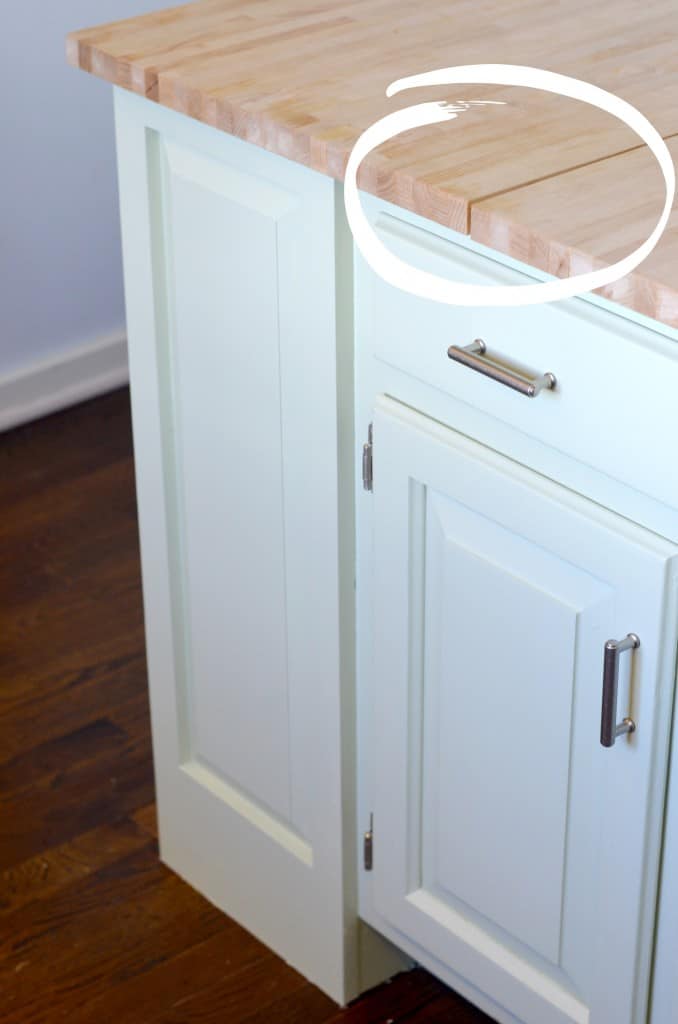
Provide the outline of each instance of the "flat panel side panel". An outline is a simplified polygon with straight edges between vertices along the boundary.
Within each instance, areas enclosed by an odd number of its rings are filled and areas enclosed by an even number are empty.
[[[299,720],[289,733],[307,747],[296,752],[297,766],[288,773],[295,791],[293,813],[303,817],[304,835],[241,788],[219,777],[208,764],[187,760],[179,743],[177,695],[182,685],[181,644],[173,648],[174,622],[188,611],[172,608],[170,581],[176,570],[176,546],[166,515],[184,481],[179,469],[174,488],[162,459],[178,464],[167,445],[177,407],[172,378],[158,367],[157,351],[166,343],[169,312],[163,281],[171,279],[163,263],[168,248],[162,235],[163,213],[161,187],[148,152],[146,133],[205,154],[205,160],[237,170],[228,179],[228,191],[241,176],[269,181],[276,196],[287,192],[294,201],[275,211],[276,263],[281,255],[280,231],[288,216],[306,219],[310,195],[317,210],[291,270],[299,285],[294,296],[287,299],[287,314],[311,336],[324,316],[323,344],[317,347],[317,362],[307,360],[310,377],[319,367],[332,391],[316,395],[310,407],[292,393],[286,400],[299,406],[297,424],[321,413],[318,433],[331,440],[336,427],[337,404],[332,293],[320,291],[315,297],[316,318],[309,327],[302,298],[305,279],[324,287],[334,272],[334,185],[312,172],[126,92],[115,93],[137,476],[161,853],[174,870],[340,1003],[357,993],[358,928],[346,918],[341,841],[340,704],[331,634],[339,625],[324,622],[316,646],[323,656],[307,673],[289,707],[303,704],[304,687],[316,685],[315,721]],[[317,444],[311,469],[318,479],[336,480],[336,438],[333,445]],[[334,599],[337,574],[336,555],[329,554],[317,574],[326,573],[323,616]],[[283,465],[283,509],[302,509],[308,496],[308,481],[299,494],[289,489]],[[250,196],[244,210],[262,216],[261,205]],[[285,414],[280,403],[278,442],[283,447]],[[325,524],[330,535],[336,527],[336,508]],[[337,497],[329,488],[325,512]],[[293,331],[286,330],[284,348],[293,342]],[[288,567],[284,598],[290,603]],[[184,418],[177,428],[177,448],[183,427]],[[303,368],[302,353],[293,368]],[[312,593],[304,607],[314,608]],[[153,250],[162,257],[151,263]]]
[[[180,492],[184,563],[179,569],[185,586],[185,621],[177,627],[189,635],[190,673],[186,696],[190,701],[191,734],[190,755],[209,764],[214,771],[284,819],[290,819],[287,653],[280,416],[276,260],[276,224],[270,218],[187,179],[174,177],[167,174],[166,235],[170,252],[170,299],[174,315],[169,352],[160,352],[159,361],[172,360],[175,428],[181,477]]]

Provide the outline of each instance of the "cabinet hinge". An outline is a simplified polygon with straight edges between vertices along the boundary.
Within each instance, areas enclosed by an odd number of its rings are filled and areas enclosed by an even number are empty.
[[[362,472],[363,486],[366,491],[373,491],[373,426],[370,422],[368,429],[368,441],[363,445],[362,462]]]
[[[363,851],[364,869],[367,871],[371,871],[373,867],[373,847],[374,843],[373,820],[373,814],[370,814],[370,825],[368,831],[364,832],[363,843]]]

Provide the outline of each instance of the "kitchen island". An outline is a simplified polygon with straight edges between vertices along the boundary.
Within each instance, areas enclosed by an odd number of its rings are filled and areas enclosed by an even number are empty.
[[[670,957],[678,937],[678,808],[670,756],[678,629],[678,474],[673,470],[678,384],[678,223],[676,215],[646,265],[595,295],[530,308],[449,308],[400,292],[378,278],[354,249],[344,213],[341,181],[353,142],[370,123],[406,101],[383,95],[391,80],[437,67],[483,62],[532,64],[591,81],[632,101],[677,152],[678,72],[670,63],[676,36],[669,3],[567,6],[541,3],[317,6],[204,1],[75,34],[67,42],[70,62],[114,82],[137,477],[161,854],[168,864],[342,1003],[415,958],[505,1024],[670,1024],[678,996]],[[383,242],[406,262],[458,281],[514,285],[591,269],[631,251],[650,233],[661,208],[662,184],[651,155],[623,125],[592,107],[527,89],[465,87],[417,91],[415,100],[501,99],[505,106],[470,108],[463,125],[404,133],[364,160],[359,177],[366,216]]]

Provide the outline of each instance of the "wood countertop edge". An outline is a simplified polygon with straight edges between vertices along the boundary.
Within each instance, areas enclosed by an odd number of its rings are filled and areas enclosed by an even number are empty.
[[[354,139],[344,141],[322,137],[322,133],[272,118],[262,111],[252,112],[221,97],[211,96],[200,90],[187,88],[180,79],[166,72],[158,75],[153,68],[139,68],[111,56],[79,38],[77,32],[68,35],[66,41],[66,58],[71,67],[88,72],[111,83],[207,125],[294,161],[342,182]],[[360,189],[460,233],[468,235],[470,230],[470,202],[467,197],[454,193],[393,167],[380,154],[370,154],[361,164],[357,177]]]
[[[81,38],[81,32],[72,32],[66,38],[66,57],[70,65],[207,125],[301,164],[341,182],[354,140],[341,141],[323,138],[311,130],[268,117],[263,111],[253,113],[225,99],[186,88],[179,79],[166,72],[159,74],[151,67],[141,68],[112,57]],[[392,167],[378,154],[371,154],[360,166],[357,185],[364,191],[461,234],[524,264],[561,278],[603,267],[606,262],[553,239],[546,238],[524,224],[503,217],[496,211],[480,209],[465,196],[453,193]],[[678,290],[636,272],[595,291],[598,295],[671,328],[678,329]]]
[[[609,262],[577,248],[548,237],[496,211],[471,206],[470,237],[475,241],[527,265],[559,278],[566,278],[600,269],[607,266]],[[678,290],[643,273],[641,263],[640,269],[599,289],[593,293],[674,329],[678,329]]]

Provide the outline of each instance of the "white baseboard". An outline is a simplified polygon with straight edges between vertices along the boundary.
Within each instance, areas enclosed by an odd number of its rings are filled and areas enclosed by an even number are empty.
[[[114,389],[128,382],[126,336],[118,332],[66,351],[48,359],[37,362],[0,378],[0,432]]]

